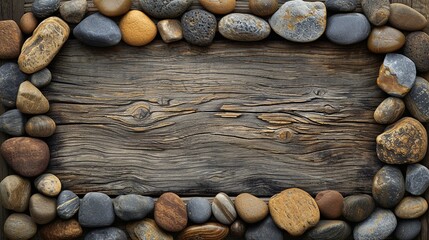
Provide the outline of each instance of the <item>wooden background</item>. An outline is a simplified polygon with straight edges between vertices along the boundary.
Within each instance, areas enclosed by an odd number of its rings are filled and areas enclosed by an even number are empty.
[[[49,114],[58,124],[58,132],[49,140],[52,156],[49,171],[59,176],[66,188],[81,194],[91,191],[99,191],[114,195],[130,192],[156,196],[165,191],[173,191],[183,196],[201,195],[212,196],[221,190],[235,196],[241,192],[250,192],[262,197],[268,197],[288,187],[300,187],[312,193],[325,189],[336,189],[347,195],[354,193],[370,193],[372,176],[381,166],[375,156],[375,138],[384,128],[373,121],[372,114],[376,107],[386,96],[377,88],[375,81],[383,56],[371,54],[367,51],[365,43],[344,47],[334,45],[324,39],[308,44],[298,44],[285,41],[273,34],[268,40],[255,43],[239,43],[217,38],[214,44],[207,48],[194,47],[182,42],[167,45],[158,39],[147,47],[135,48],[122,44],[107,50],[88,47],[71,38],[50,67],[54,76],[53,83],[44,91],[51,103],[52,110]],[[19,19],[23,12],[31,9],[31,0],[1,0],[0,5],[0,19]],[[395,1],[402,2],[429,16],[429,0]],[[248,12],[247,1],[237,1],[237,12]],[[425,217],[421,239],[428,239],[427,221]],[[1,160],[2,179],[9,172]],[[90,11],[96,10],[90,0]],[[192,8],[199,7],[196,0]],[[133,7],[139,7],[136,0]]]

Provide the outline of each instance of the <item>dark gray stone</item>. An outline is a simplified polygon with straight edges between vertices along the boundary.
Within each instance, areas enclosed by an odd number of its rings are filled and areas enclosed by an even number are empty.
[[[326,0],[325,3],[326,6],[328,11],[337,12],[353,12],[357,7],[357,0]]]
[[[420,234],[421,230],[421,221],[418,219],[409,219],[411,220],[405,219],[400,219],[395,230],[394,235],[395,239],[402,240],[412,240],[414,239]]]
[[[105,228],[93,230],[86,234],[84,240],[126,240],[128,239],[126,233],[122,230],[118,228],[114,227],[107,227],[109,228]]]
[[[32,5],[32,11],[35,16],[39,18],[44,18],[48,17],[52,15],[59,9],[61,0],[34,0],[33,4]]]
[[[403,50],[404,55],[411,59],[415,63],[416,67],[419,72],[429,72],[429,34],[422,31],[416,31],[418,32],[413,32],[407,35],[405,44]]]
[[[78,211],[80,206],[80,200],[78,196],[74,193],[73,192],[68,190],[63,190],[59,195],[57,199],[57,215],[62,219],[69,219],[73,217]]]
[[[144,218],[153,211],[154,207],[154,202],[153,198],[134,194],[127,195],[123,195],[116,197],[113,201],[114,208],[116,216],[122,220],[127,221],[136,220],[140,220]]]
[[[45,68],[31,75],[30,80],[32,84],[38,88],[42,88],[45,87],[50,84],[50,83],[52,79],[52,75],[49,69]]]
[[[195,197],[190,199],[187,203],[187,212],[189,220],[193,222],[193,223],[200,224],[207,222],[210,218],[212,214],[211,206],[210,202],[207,199],[199,197]]]
[[[410,91],[405,98],[405,103],[411,115],[421,122],[429,122],[429,82],[423,78],[417,77],[413,86]]]
[[[164,1],[156,0],[140,0],[140,4],[144,12],[148,14],[153,17],[160,19],[172,18],[176,18],[183,14],[190,6],[192,4],[192,0],[162,0]]]
[[[376,209],[366,220],[356,225],[353,232],[353,236],[355,240],[383,239],[385,239],[391,235],[395,229],[397,225],[397,220],[394,214],[391,210],[383,209]]]
[[[111,198],[107,194],[95,192],[91,192],[86,194],[83,198],[80,203],[80,207],[78,217],[79,223],[84,227],[105,227],[109,226],[113,223],[115,219],[115,215],[113,205]]]
[[[421,195],[426,191],[429,186],[429,169],[423,165],[419,164],[412,164],[407,166],[405,185],[406,187],[406,191],[414,195]]]
[[[84,43],[91,46],[100,47],[107,47],[116,45],[120,42],[122,37],[120,29],[114,21],[106,17],[99,13],[96,13],[91,15],[83,20],[77,25],[73,31],[74,36],[79,40]]]
[[[0,116],[0,131],[12,136],[21,136],[25,134],[25,125],[27,121],[27,120],[26,116],[16,109],[15,109],[7,111]]]
[[[72,0],[67,2],[63,2],[60,7],[60,13],[62,18],[66,21],[70,23],[79,23],[84,17],[87,11],[87,0]]]
[[[302,239],[307,240],[344,240],[348,238],[352,233],[352,229],[349,224],[343,221],[339,220],[322,220],[314,227],[309,230],[303,235]]]
[[[344,200],[343,209],[342,213],[344,218],[348,221],[353,222],[360,222],[364,220],[371,215],[375,208],[375,202],[371,195],[364,194],[359,194],[355,195],[347,196]]]
[[[20,71],[18,64],[9,62],[4,64],[0,68],[0,97],[1,103],[5,106],[9,108],[14,108],[16,104],[16,99],[18,91],[20,84],[26,80],[27,75]]]
[[[372,193],[374,199],[378,205],[384,208],[391,208],[397,205],[404,196],[405,192],[405,187],[404,178],[400,169],[396,167],[389,165],[384,165],[375,175],[373,180]]]
[[[248,240],[264,240],[268,239],[273,240],[283,240],[283,232],[276,226],[274,222],[270,216],[269,216],[257,224],[256,224],[249,226],[248,229],[245,234],[245,239]]]
[[[195,9],[187,12],[182,16],[181,21],[182,26],[183,30],[183,34],[186,41],[192,44],[200,46],[207,46],[211,44],[215,36],[216,31],[217,27],[217,23],[216,19],[214,15],[204,10],[199,9]]]
[[[233,13],[225,16],[219,21],[218,27],[219,31],[225,38],[236,41],[259,41],[264,39],[270,35],[271,28],[267,22],[263,19],[250,14],[237,13]]]
[[[346,13],[344,14],[336,14],[329,17],[326,31],[326,35],[329,40],[337,44],[344,45],[348,45],[357,43],[367,39],[371,31],[371,26],[369,22],[366,17],[362,14],[358,13]]]

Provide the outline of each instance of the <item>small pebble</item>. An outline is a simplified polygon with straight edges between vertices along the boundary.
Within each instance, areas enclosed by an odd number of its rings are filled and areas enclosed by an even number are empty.
[[[8,217],[4,223],[4,233],[6,237],[7,238],[11,240],[24,240],[33,238],[36,235],[37,231],[37,226],[29,216],[25,214],[17,213],[12,213],[12,214],[8,216]]]
[[[104,16],[99,13],[95,13],[84,19],[75,27],[73,31],[73,35],[80,41],[90,46],[101,47],[108,47],[116,45],[120,42],[122,37],[121,32],[117,24],[112,20]]]
[[[411,114],[411,115],[417,119],[421,122],[429,122],[429,108],[426,106],[429,106],[429,83],[427,80],[420,77],[417,77],[414,85],[410,91],[405,98],[405,102],[408,110]]]
[[[187,203],[187,211],[188,217],[190,221],[197,224],[201,224],[207,222],[210,218],[212,214],[211,206],[209,201],[207,199],[199,197],[195,197],[190,199]]]
[[[421,232],[421,226],[422,228],[421,222],[419,219],[415,219],[407,220],[399,219],[394,234],[395,239],[402,240],[412,240],[416,238]]]
[[[56,124],[54,120],[47,116],[43,115],[39,115],[33,117],[28,120],[25,126],[25,130],[28,135],[34,137],[49,137],[53,135],[55,133],[56,129]]]
[[[54,198],[50,198],[38,193],[32,195],[29,202],[29,209],[30,215],[34,222],[38,224],[46,224],[54,220],[56,216],[56,201]]]
[[[377,123],[382,124],[391,124],[395,122],[400,119],[403,114],[405,110],[405,104],[403,100],[399,98],[393,97],[388,97],[377,107],[374,113],[374,118]]]
[[[86,234],[84,240],[126,240],[128,239],[126,233],[122,230],[118,228],[114,227],[107,227],[109,228],[96,229],[91,231]]]
[[[249,8],[252,14],[257,15],[255,16],[266,17],[270,16],[273,14],[278,10],[279,6],[278,1],[276,0],[249,0]]]
[[[142,196],[134,194],[130,194],[128,195],[121,195],[113,199],[113,203],[116,216],[122,220],[127,221],[144,219],[146,216],[154,210],[154,202],[153,198],[149,197]]]
[[[394,52],[400,49],[404,46],[405,42],[405,35],[400,31],[394,28],[387,26],[383,26],[381,27],[377,27],[372,30],[370,35],[368,39],[368,43],[367,45],[369,50],[374,53],[389,53]]]
[[[9,135],[14,136],[21,136],[25,134],[25,125],[27,121],[27,117],[17,109],[13,109],[8,111],[7,111],[1,115],[0,116],[0,131]]]
[[[128,12],[130,9],[132,5],[132,1],[130,0],[93,0],[94,4],[99,11],[104,15],[109,17],[113,17],[120,16]]]
[[[183,230],[177,238],[177,240],[204,239],[217,239],[221,240],[226,238],[229,232],[229,228],[227,226],[217,223],[205,223],[207,224],[190,226]]]
[[[20,85],[18,92],[16,103],[17,108],[23,113],[28,114],[43,114],[48,112],[50,108],[49,102],[42,92],[27,80]]]
[[[234,11],[236,4],[236,0],[225,0],[221,1],[205,0],[199,0],[199,3],[206,9],[210,12],[214,14],[225,15]]]
[[[228,39],[235,41],[259,41],[264,39],[270,35],[271,29],[269,24],[263,19],[250,14],[237,13],[233,13],[225,16],[220,20],[218,25],[218,29],[222,36]]]
[[[413,195],[421,195],[426,191],[429,186],[429,169],[423,165],[419,164],[411,164],[407,166],[406,175],[405,185],[406,187],[406,191],[412,194]]]
[[[344,218],[348,221],[353,222],[360,222],[364,220],[371,215],[375,208],[375,202],[371,195],[364,194],[359,194],[355,195],[347,196],[344,200],[343,209],[342,213]]]
[[[24,14],[23,15],[20,20],[19,27],[20,27],[22,32],[29,35],[30,33],[31,35],[36,28],[38,24],[38,20],[37,19],[32,12],[28,12]]]
[[[115,215],[111,198],[107,195],[103,193],[91,192],[86,194],[83,198],[80,203],[80,207],[78,217],[80,225],[84,227],[106,227],[112,225],[115,219]]]
[[[231,224],[230,228],[230,232],[231,236],[238,238],[243,238],[245,236],[246,230],[246,226],[244,222],[242,220],[238,219]]]
[[[140,239],[147,240],[145,239],[168,240],[173,240],[173,238],[170,234],[165,232],[158,226],[154,220],[147,218],[145,219],[140,221],[127,224],[126,228],[128,233],[132,240],[133,239]]]
[[[371,30],[371,26],[367,19],[363,14],[359,13],[344,13],[342,14],[336,14],[329,17],[327,26],[326,31],[326,35],[329,40],[337,44],[344,45],[348,45],[357,43],[362,41],[366,39],[369,35]],[[351,33],[350,29],[354,29]]]
[[[37,178],[35,181],[35,186],[38,191],[46,196],[51,197],[56,197],[61,191],[61,182],[58,177],[50,173],[45,173]]]
[[[395,216],[392,211],[385,209],[376,209],[367,219],[360,223],[356,225],[353,232],[353,236],[355,240],[381,239],[386,239],[389,235],[393,233],[395,229],[397,224],[397,220]]]
[[[391,3],[390,6],[390,11],[389,24],[394,27],[400,30],[411,31],[416,31],[424,29],[428,24],[428,22],[424,15],[423,15],[414,9],[404,4],[400,3]],[[405,22],[404,19],[408,19]]]
[[[34,0],[34,1],[32,5],[32,11],[34,15],[38,18],[44,18],[48,17],[52,15],[59,9],[61,0]]]
[[[157,28],[154,22],[146,15],[142,12],[137,10],[132,10],[125,14],[122,18],[119,24],[119,27],[121,31],[122,36],[122,40],[126,43],[131,46],[143,46],[148,44],[153,41],[157,34]]]
[[[27,75],[20,71],[18,64],[10,62],[0,65],[0,97],[1,103],[5,106],[9,108],[15,108],[17,95],[20,84],[27,79]]]
[[[73,192],[68,190],[63,190],[59,195],[57,199],[57,205],[56,207],[57,211],[57,215],[62,219],[66,220],[72,218],[78,211],[80,207],[80,200],[78,196],[74,193]]]
[[[363,11],[366,16],[371,23],[376,26],[381,26],[386,24],[389,19],[390,14],[391,16],[390,4],[389,0],[362,0],[361,2]]]
[[[264,219],[269,213],[268,205],[262,200],[250,194],[246,193],[242,193],[237,196],[235,200],[235,207],[238,214],[243,221],[250,224],[258,222]]]
[[[207,46],[211,44],[215,36],[217,28],[217,22],[215,16],[207,11],[198,9],[194,9],[185,13],[182,17],[181,21],[183,32],[184,37],[187,42],[199,46]]]
[[[62,240],[77,239],[83,235],[83,230],[78,221],[74,219],[68,220],[62,220],[58,219],[54,221],[53,222],[43,226],[40,230],[40,236],[41,236],[43,240]]]
[[[30,80],[31,83],[38,88],[42,88],[45,87],[50,84],[50,83],[52,79],[52,75],[49,69],[45,68],[31,75]]]
[[[16,22],[12,20],[4,20],[0,22],[0,59],[10,59],[17,58],[21,51],[21,46],[23,37],[22,36],[21,30]]]
[[[157,0],[140,0],[140,4],[144,12],[153,17],[160,19],[171,19],[176,18],[182,15],[192,4],[192,0],[165,0],[161,1]]]
[[[405,185],[403,176],[399,168],[389,165],[384,165],[375,175],[373,181],[372,192],[374,200],[376,201],[378,205],[384,208],[391,208],[395,206],[400,202],[403,197],[405,193]]]
[[[283,232],[278,228],[273,220],[269,215],[267,218],[266,218],[262,221],[256,224],[249,226],[245,234],[245,239],[248,240],[260,240],[264,239],[277,240],[283,240]]]
[[[178,232],[184,229],[187,225],[187,215],[186,206],[182,199],[177,195],[171,192],[168,192],[161,195],[155,204],[154,215],[155,220],[159,227],[169,232]]]
[[[327,10],[333,12],[354,12],[357,7],[357,0],[326,0],[325,3]]]
[[[223,193],[218,193],[213,200],[212,205],[212,212],[214,216],[219,222],[224,224],[229,225],[233,223],[237,217],[237,213],[235,209],[234,204],[230,197],[227,194]]]
[[[183,30],[180,21],[179,21],[175,19],[166,19],[158,22],[157,25],[158,30],[162,39],[165,43],[169,43],[179,41],[184,38],[183,37]]]
[[[428,204],[426,200],[422,197],[416,196],[407,196],[401,200],[397,206],[396,206],[394,211],[396,216],[402,219],[413,219],[418,218],[424,214],[425,214],[428,208]]]
[[[77,24],[78,23],[83,19],[87,11],[87,0],[70,0],[72,1],[63,2],[60,7],[60,12],[61,16],[66,22],[71,23]]]
[[[304,240],[346,240],[352,234],[352,229],[349,224],[343,221],[337,220],[321,220],[316,226],[305,233],[302,238]]]
[[[321,214],[324,218],[329,219],[337,219],[341,216],[343,207],[343,198],[342,194],[337,191],[333,190],[326,190],[318,193],[315,198],[317,204],[319,208]]]
[[[3,179],[0,183],[0,201],[3,208],[17,212],[23,212],[27,210],[29,202],[31,191],[31,185],[30,181],[21,177],[17,175],[9,175]]]
[[[419,31],[420,32],[415,32],[408,34],[406,38],[406,42],[403,51],[405,56],[409,58],[415,63],[417,70],[421,72],[425,72],[429,71],[429,36],[427,33]]]

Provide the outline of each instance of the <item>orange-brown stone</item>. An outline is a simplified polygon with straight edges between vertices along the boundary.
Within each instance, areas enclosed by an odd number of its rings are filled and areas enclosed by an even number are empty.
[[[32,34],[33,32],[36,28],[38,24],[38,20],[37,19],[32,12],[27,12],[21,17],[19,25],[23,33],[28,34]]]
[[[161,195],[158,200],[155,204],[154,215],[156,223],[162,228],[167,231],[172,232],[178,232],[184,229],[187,225],[187,212],[185,204],[179,196],[170,192],[168,192]]]
[[[426,17],[416,10],[404,4],[400,3],[392,3],[390,6],[389,24],[394,27],[401,30],[410,31],[416,31],[424,29],[428,24]]]
[[[262,220],[268,215],[269,211],[267,204],[262,200],[250,194],[246,193],[242,193],[237,196],[235,200],[235,207],[238,214],[241,218],[244,221],[248,223],[254,223],[258,222]]]
[[[132,4],[132,0],[94,0],[93,2],[94,4],[101,13],[106,16],[111,17],[119,16],[124,14],[130,10]]]
[[[49,224],[43,226],[40,231],[40,236],[45,240],[63,240],[76,239],[82,236],[83,232],[83,230],[78,221],[74,219],[68,220],[61,220],[59,219]]]
[[[182,231],[178,237],[176,238],[179,240],[202,239],[207,240],[221,240],[226,238],[229,232],[229,228],[227,226],[217,223],[208,223],[201,225],[197,225],[191,226]]]
[[[214,0],[216,1],[210,0],[199,0],[199,3],[206,9],[210,12],[214,13],[215,14],[219,14],[224,15],[234,11],[236,4],[236,0]]]
[[[153,219],[146,218],[146,219],[140,221],[127,224],[126,229],[129,235],[132,240],[152,239],[163,240],[173,240],[173,237],[169,234],[163,231],[156,223]]]
[[[400,49],[405,43],[405,35],[400,31],[394,28],[387,26],[377,27],[373,29],[368,39],[368,48],[371,52],[376,53],[387,53],[394,52]]]
[[[22,34],[20,29],[18,25],[15,21],[11,20],[0,21],[0,59],[9,59],[16,58],[20,55],[22,40]]]
[[[142,46],[146,45],[152,41],[156,36],[157,32],[157,28],[153,21],[146,15],[142,12],[137,10],[133,10],[124,15],[119,24],[120,29],[122,34],[122,40],[129,45],[134,46]]]

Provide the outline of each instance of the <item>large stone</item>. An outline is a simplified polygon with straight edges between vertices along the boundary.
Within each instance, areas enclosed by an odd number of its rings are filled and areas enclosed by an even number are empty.
[[[337,44],[344,45],[348,45],[357,43],[362,41],[366,39],[369,35],[371,30],[371,26],[367,19],[363,14],[359,13],[344,13],[342,14],[336,14],[329,17],[327,26],[326,31],[326,35],[329,40]],[[352,33],[349,29],[353,29]]]
[[[106,227],[112,225],[115,219],[115,215],[113,206],[111,198],[107,194],[95,192],[91,192],[86,194],[83,198],[80,203],[80,207],[78,216],[79,222],[83,227]]]
[[[283,232],[276,225],[273,220],[269,215],[267,218],[266,218],[262,221],[249,227],[245,234],[245,239],[248,240],[260,240],[264,239],[277,240],[283,240]]]
[[[392,3],[390,6],[390,11],[389,24],[394,27],[401,30],[410,31],[416,31],[424,29],[428,24],[428,22],[424,15],[423,15],[413,8],[401,3]]]
[[[5,21],[0,21],[0,59],[9,59],[16,58],[19,56],[21,49],[22,35],[21,30],[16,22],[12,20],[3,20]]]
[[[216,17],[212,14],[204,10],[199,9],[195,9],[185,13],[181,18],[181,22],[183,30],[183,36],[187,42],[199,46],[207,46],[211,44],[215,36],[216,31],[217,27],[217,22]]]
[[[395,216],[392,211],[385,209],[376,209],[371,215],[371,216],[364,221],[356,225],[353,232],[353,236],[355,240],[383,239],[386,239],[389,235],[393,233],[397,225],[397,220]]]
[[[136,10],[132,10],[125,14],[122,18],[119,24],[120,29],[122,34],[122,40],[129,45],[134,46],[143,46],[149,44],[156,37],[157,33],[157,28],[153,21],[145,14],[143,12]]]
[[[54,198],[50,198],[43,195],[39,193],[35,193],[37,194],[32,195],[29,202],[29,209],[30,215],[35,223],[40,224],[46,224],[54,220],[56,216],[56,201]]]
[[[165,232],[158,226],[154,220],[147,218],[145,219],[140,221],[127,224],[126,228],[128,233],[132,240],[144,240],[148,239],[165,240],[173,240],[173,238],[170,234]]]
[[[5,209],[12,210],[16,212],[23,212],[27,210],[29,202],[31,191],[31,185],[30,181],[19,176],[15,175],[9,175],[3,179],[0,183],[0,203]]]
[[[0,117],[0,131],[12,136],[21,136],[25,134],[25,130],[24,126],[25,126],[27,120],[26,116],[17,109],[13,109],[3,113]]]
[[[428,208],[428,204],[426,200],[422,197],[416,196],[407,196],[399,202],[399,203],[395,208],[394,212],[397,217],[403,219],[415,219],[420,217],[424,214],[425,214]]]
[[[61,182],[58,177],[50,173],[46,173],[36,178],[35,182],[35,186],[38,191],[46,196],[51,197],[55,197],[61,192],[61,188],[62,188]]]
[[[167,19],[176,18],[183,14],[190,6],[192,4],[192,0],[165,0],[161,1],[157,0],[140,0],[141,8],[142,6],[143,11],[153,17],[160,19]]]
[[[193,222],[194,223],[201,224],[207,222],[210,218],[212,214],[211,206],[210,203],[207,199],[200,197],[195,197],[190,199],[187,203],[187,213],[189,220]]]
[[[87,0],[70,0],[72,1],[63,2],[60,7],[60,13],[62,18],[66,21],[70,23],[79,23],[84,17],[87,11]]]
[[[367,45],[369,50],[374,53],[389,53],[394,52],[402,48],[405,43],[405,35],[400,31],[394,28],[387,26],[383,26],[381,27],[377,27],[373,29],[368,39],[368,43]]]
[[[80,206],[80,200],[78,196],[74,193],[73,192],[68,190],[63,190],[59,195],[57,199],[57,215],[62,219],[69,219],[73,217],[78,211]]]
[[[17,108],[23,113],[28,114],[43,114],[49,111],[50,107],[49,102],[40,90],[28,81],[24,81],[20,86],[18,92],[16,103]]]
[[[229,232],[229,228],[227,226],[217,223],[205,223],[207,224],[200,225],[196,225],[190,226],[183,230],[177,238],[177,240],[203,239],[211,239],[222,240],[226,238]]]
[[[410,92],[409,92],[405,98],[405,103],[409,112],[410,112],[412,116],[422,122],[429,122],[429,108],[426,106],[429,106],[429,82],[421,77],[417,77],[414,85]]]
[[[122,15],[128,12],[130,9],[132,5],[132,1],[130,0],[95,0],[93,1],[98,10],[104,15],[110,17],[114,17]]]
[[[25,240],[30,239],[37,234],[37,226],[28,215],[23,214],[19,213],[12,213],[6,220],[4,223],[4,235],[5,235],[7,239],[14,240]]]
[[[53,221],[53,222],[43,226],[40,230],[40,236],[41,236],[43,240],[66,240],[77,239],[83,235],[83,230],[78,221],[74,219],[68,220],[61,220],[60,219]]]
[[[421,195],[426,191],[429,186],[429,169],[423,165],[419,164],[411,164],[407,166],[406,175],[405,185],[406,187],[406,191],[412,194],[413,195]]]
[[[373,179],[372,193],[374,199],[378,205],[384,208],[391,208],[397,205],[401,200],[404,196],[405,192],[405,185],[403,176],[399,168],[389,165],[384,165],[375,175]]]
[[[216,195],[217,196],[213,199],[212,206],[212,211],[215,218],[221,223],[229,225],[234,222],[234,221],[237,217],[237,213],[235,209],[233,201],[230,198],[227,194],[223,193],[220,193]]]
[[[222,36],[228,39],[236,41],[259,41],[264,39],[270,35],[271,29],[270,25],[263,19],[249,14],[237,13],[233,13],[223,17],[219,22],[218,29]]]
[[[167,231],[172,232],[178,232],[184,229],[187,225],[187,215],[186,206],[179,196],[170,192],[168,192],[161,195],[158,200],[155,204],[154,217],[157,224],[162,228]]]
[[[108,47],[116,45],[120,42],[122,37],[121,32],[117,24],[112,20],[106,17],[99,13],[96,13],[89,16],[83,20],[75,27],[73,31],[73,35],[80,41],[90,46],[101,47]]]
[[[36,17],[40,18],[44,18],[48,17],[52,15],[59,9],[61,0],[34,0],[33,4],[32,5],[32,11]]]
[[[54,120],[47,116],[43,115],[39,115],[33,117],[28,120],[25,126],[25,131],[29,136],[36,137],[49,137],[55,133],[56,129],[56,124]]]
[[[424,32],[420,31],[418,32],[414,32],[407,35],[405,44],[403,52],[404,52],[404,55],[411,59],[415,64],[418,71],[425,72],[429,71],[429,35]]]
[[[1,103],[5,106],[9,108],[14,108],[16,104],[16,100],[20,84],[26,80],[27,75],[20,71],[19,66],[15,63],[9,62],[4,64],[0,68],[0,97]]]
[[[126,233],[122,230],[118,228],[114,227],[108,227],[106,228],[96,229],[91,231],[86,234],[84,240],[126,240],[128,239]]]
[[[380,26],[386,24],[389,18],[390,14],[390,4],[389,0],[362,0],[361,2],[363,10],[363,11],[368,18],[368,19],[372,24],[376,26]]]
[[[370,195],[364,194],[357,194],[355,195],[351,195],[344,198],[344,202],[343,209],[342,213],[344,218],[348,221],[353,222],[360,222],[364,220],[371,215],[375,208],[375,203],[374,199]]]
[[[267,204],[261,199],[247,193],[242,193],[237,196],[235,200],[235,207],[237,212],[241,219],[247,223],[251,223],[250,224],[258,222],[264,219],[268,215],[269,211]]]
[[[346,240],[352,234],[352,229],[348,223],[340,220],[321,220],[315,227],[306,232],[303,236],[302,240]]]
[[[421,232],[421,226],[422,228],[421,221],[418,219],[412,219],[410,220],[399,220],[396,228],[394,234],[395,239],[402,240],[412,240],[416,238]]]
[[[154,202],[153,198],[134,194],[130,194],[128,195],[121,195],[115,198],[113,201],[114,208],[116,216],[125,221],[138,220],[144,219],[147,215],[153,211],[154,207]]]

